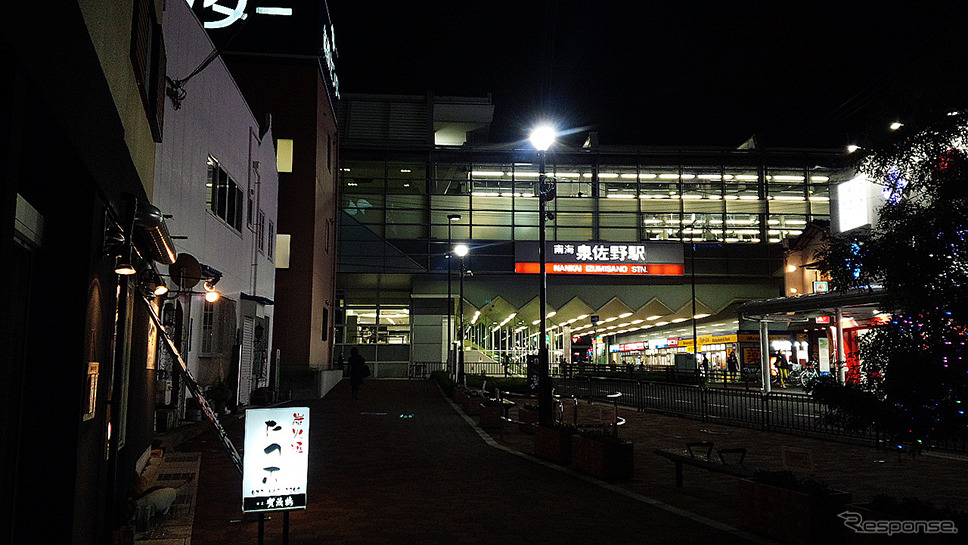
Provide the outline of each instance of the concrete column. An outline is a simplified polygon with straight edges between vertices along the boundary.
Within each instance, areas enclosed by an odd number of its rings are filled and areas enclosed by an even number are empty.
[[[835,308],[836,332],[836,350],[837,360],[836,364],[837,374],[837,378],[840,383],[844,385],[846,378],[846,368],[844,348],[843,338],[842,315],[842,308]]]

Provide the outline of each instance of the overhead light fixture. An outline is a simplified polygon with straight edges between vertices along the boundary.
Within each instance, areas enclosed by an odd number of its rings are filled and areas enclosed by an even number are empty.
[[[889,127],[892,131],[895,131],[899,129],[904,125],[896,120],[895,122],[891,123]]]
[[[134,275],[136,271],[133,265],[130,257],[131,253],[129,249],[126,256],[122,255],[116,256],[116,264],[114,270],[116,274],[125,276]]]
[[[208,302],[212,303],[217,301],[221,298],[219,292],[213,290],[205,292],[204,298]]]
[[[853,153],[857,151],[857,150],[861,148],[855,144],[851,144],[847,146],[847,152],[849,153]]]

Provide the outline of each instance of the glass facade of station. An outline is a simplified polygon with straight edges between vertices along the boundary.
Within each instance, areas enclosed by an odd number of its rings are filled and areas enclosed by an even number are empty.
[[[483,276],[496,283],[514,281],[513,244],[539,240],[538,199],[533,196],[538,174],[535,151],[517,149],[476,151],[466,146],[452,149],[435,147],[418,151],[344,149],[340,175],[340,205],[345,215],[340,234],[339,270],[343,279],[357,275],[383,279],[361,289],[344,284],[339,291],[345,298],[337,322],[337,344],[410,344],[409,314],[416,276],[433,274],[438,281],[447,274],[449,241],[473,241],[475,283]],[[582,149],[550,152],[545,172],[557,180],[557,197],[548,203],[547,241],[651,242],[662,241],[715,246],[722,259],[700,258],[696,268],[701,279],[729,274],[771,283],[773,261],[783,254],[782,240],[797,237],[810,221],[829,220],[829,184],[836,176],[836,154],[828,152],[762,152],[727,150],[670,153],[638,150],[603,151]],[[511,322],[495,333],[497,323],[471,324],[467,315],[468,331],[476,345],[506,348],[506,339],[529,339],[512,345],[534,345],[534,326]],[[408,278],[397,286],[372,286],[396,275]],[[593,289],[600,279],[587,279],[574,290]],[[457,264],[453,261],[453,297],[457,297]],[[551,344],[561,347],[561,338]]]
[[[598,165],[580,161],[588,155],[558,153],[549,158],[548,175],[557,178],[557,198],[547,205],[554,218],[547,221],[547,240],[595,240],[611,242],[631,242],[655,240],[694,241],[721,241],[727,243],[779,243],[782,239],[797,236],[811,219],[829,219],[829,171],[817,168],[809,161],[797,166],[779,167],[751,164],[744,166],[651,162],[647,156],[614,157],[614,161]],[[448,239],[448,234],[459,239],[517,241],[538,239],[538,202],[532,192],[539,173],[534,162],[517,162],[513,152],[503,162],[473,157],[457,163],[439,151],[423,161],[385,159],[371,160],[343,160],[341,172],[342,208],[372,232],[389,240]],[[462,218],[452,226],[447,217],[458,213]]]

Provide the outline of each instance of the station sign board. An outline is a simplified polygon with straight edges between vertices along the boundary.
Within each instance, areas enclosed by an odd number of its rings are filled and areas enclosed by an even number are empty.
[[[285,408],[250,409],[245,412],[245,424],[242,490],[243,512],[261,512],[300,509],[307,507],[307,488],[310,420],[308,407],[283,407]]]
[[[546,273],[551,274],[641,275],[664,276],[679,276],[684,275],[683,246],[678,243],[660,242],[646,243],[570,242],[546,242],[545,251]],[[534,242],[517,242],[515,246],[515,273],[540,274],[540,262],[538,254],[538,244]]]

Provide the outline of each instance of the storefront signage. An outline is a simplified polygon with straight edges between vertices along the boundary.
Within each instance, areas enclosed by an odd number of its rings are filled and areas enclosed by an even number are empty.
[[[813,284],[813,293],[828,293],[828,281],[815,281],[811,284]]]
[[[619,351],[625,352],[628,351],[640,351],[645,349],[645,342],[641,341],[639,342],[625,343],[619,344]]]
[[[815,323],[820,324],[829,324],[830,322],[830,316],[817,316],[815,319]]]
[[[267,409],[250,409],[246,410],[242,486],[243,512],[260,512],[299,509],[306,509],[310,421],[308,407],[287,407]]]
[[[677,243],[661,243],[635,244],[591,242],[547,242],[545,248],[546,272],[550,274],[596,274],[619,275],[684,275],[683,246]],[[526,242],[515,243],[515,273],[540,273],[540,265],[537,244]]]

